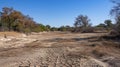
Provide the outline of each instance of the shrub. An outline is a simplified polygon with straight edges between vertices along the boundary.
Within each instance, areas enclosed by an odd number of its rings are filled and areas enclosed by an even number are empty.
[[[92,27],[86,27],[82,28],[82,31],[80,32],[85,33],[93,33],[94,32],[94,28]]]

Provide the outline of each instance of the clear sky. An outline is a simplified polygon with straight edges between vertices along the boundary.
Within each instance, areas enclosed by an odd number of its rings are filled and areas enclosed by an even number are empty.
[[[111,19],[111,15],[110,17],[109,12],[113,5],[110,1],[111,0],[0,0],[0,11],[3,7],[7,6],[5,7],[12,7],[16,10],[20,11],[24,14],[26,15],[30,15],[36,22],[41,23],[46,25],[49,24],[49,25],[58,27],[64,25],[68,25],[72,26],[75,20],[75,16],[76,17],[81,14],[86,15],[91,19],[91,23],[94,25],[96,25],[100,23],[103,23],[105,19]]]

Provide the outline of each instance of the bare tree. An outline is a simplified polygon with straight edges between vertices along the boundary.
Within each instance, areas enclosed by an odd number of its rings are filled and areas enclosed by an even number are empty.
[[[116,22],[115,26],[115,30],[120,33],[120,0],[110,0],[116,5],[111,9],[110,14],[115,17]]]
[[[110,14],[115,16],[116,17],[120,16],[120,0],[112,0],[110,1],[116,5],[111,9]]]
[[[88,16],[79,15],[76,19],[74,25],[76,27],[87,27],[91,25],[89,23],[90,19],[88,17]]]
[[[90,19],[89,20],[88,16],[79,15],[75,20],[74,27],[75,25],[75,32],[81,32],[79,31],[84,32],[93,32],[93,29],[91,28],[91,24],[89,23]]]

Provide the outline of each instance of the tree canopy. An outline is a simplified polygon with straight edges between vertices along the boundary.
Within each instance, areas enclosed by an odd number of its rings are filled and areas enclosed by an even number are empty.
[[[29,16],[30,15],[25,15],[23,14],[19,11],[15,10],[12,8],[5,7],[1,9],[3,10],[1,11],[0,12],[0,31],[11,31],[24,32],[24,33],[27,32],[27,33],[32,32],[36,32],[45,31],[49,29],[51,27],[48,25],[46,26],[42,24],[37,23],[33,20],[34,19]]]

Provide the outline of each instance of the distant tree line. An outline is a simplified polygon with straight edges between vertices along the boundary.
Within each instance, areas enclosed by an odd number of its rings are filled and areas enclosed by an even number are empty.
[[[78,32],[94,32],[94,28],[90,22],[90,18],[89,20],[88,16],[80,15],[75,18],[75,22],[73,27],[69,26],[69,25],[58,27],[52,27],[49,25],[45,25],[35,22],[29,15],[25,15],[23,14],[19,11],[15,10],[12,8],[5,7],[1,9],[3,10],[1,11],[0,12],[0,31],[14,31],[26,33],[34,32],[49,31],[63,31]],[[105,24],[101,24],[95,27],[102,28],[106,28],[110,29],[112,26],[111,20],[107,20],[106,19]]]

